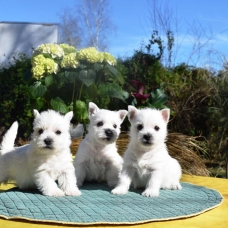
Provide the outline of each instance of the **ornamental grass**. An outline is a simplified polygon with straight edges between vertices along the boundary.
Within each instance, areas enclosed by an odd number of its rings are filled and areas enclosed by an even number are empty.
[[[196,137],[187,136],[179,133],[169,133],[168,136],[166,144],[167,144],[168,150],[170,155],[174,158],[178,160],[182,168],[183,175],[184,174],[196,175],[203,176],[209,176],[210,173],[207,169],[201,156],[205,156],[206,154],[205,149],[203,144],[198,141]],[[117,145],[119,154],[122,155],[126,149],[129,141],[129,137],[127,133],[123,132],[124,133],[121,133],[119,138],[117,141]],[[71,151],[73,155],[76,155],[76,152],[80,143],[82,139],[76,139],[72,141],[71,147]]]

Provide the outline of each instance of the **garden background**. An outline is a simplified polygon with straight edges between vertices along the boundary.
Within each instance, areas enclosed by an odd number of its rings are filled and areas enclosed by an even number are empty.
[[[213,176],[224,177],[227,158],[227,143],[228,131],[227,127],[228,95],[227,87],[228,83],[228,66],[224,66],[224,70],[215,72],[203,68],[199,68],[182,63],[174,67],[164,66],[161,60],[164,49],[163,42],[156,32],[152,35],[148,44],[143,44],[139,50],[135,50],[133,56],[116,60],[110,53],[97,51],[94,47],[77,50],[75,47],[65,44],[43,44],[35,49],[31,59],[22,53],[14,56],[14,60],[7,67],[2,66],[0,70],[0,115],[1,137],[15,120],[19,121],[19,130],[17,138],[17,145],[24,141],[28,141],[32,130],[32,123],[33,119],[32,110],[36,109],[40,111],[48,109],[54,109],[64,114],[71,110],[75,113],[71,124],[81,123],[85,126],[88,122],[88,102],[95,102],[99,107],[112,110],[127,109],[127,105],[133,105],[139,108],[147,107],[160,109],[166,107],[171,108],[171,118],[168,126],[170,139],[168,139],[169,147],[175,148],[178,154],[182,154],[180,159],[185,159],[190,156],[187,169],[191,169],[191,159],[194,160],[193,152],[201,159]],[[122,124],[122,132],[128,132],[129,124],[127,120]],[[159,47],[156,54],[154,50],[155,45]],[[168,41],[172,46],[171,35]]]
[[[211,15],[212,10],[217,16],[212,25],[221,30],[215,35],[210,28],[205,26],[205,20],[192,20],[183,24],[171,6],[176,1],[160,0],[138,1],[132,3],[120,1],[104,0],[84,0],[76,1],[70,0],[68,8],[63,9],[61,1],[54,4],[40,1],[37,8],[41,7],[38,14],[32,13],[35,3],[27,2],[26,13],[22,13],[25,8],[18,10],[19,5],[7,2],[11,13],[7,12],[7,16],[19,18],[20,13],[31,18],[36,16],[40,17],[53,16],[53,9],[58,6],[61,10],[59,14],[60,44],[44,44],[38,47],[33,47],[33,56],[27,56],[23,53],[15,53],[11,62],[7,65],[0,64],[0,138],[16,119],[19,123],[19,129],[16,144],[20,145],[28,141],[32,130],[33,108],[42,111],[48,109],[54,109],[64,114],[70,110],[74,111],[73,126],[82,123],[85,127],[88,122],[88,102],[93,101],[101,108],[106,108],[111,110],[126,109],[128,105],[133,105],[139,108],[147,107],[160,109],[166,107],[171,108],[171,118],[168,126],[169,134],[167,142],[170,154],[179,159],[185,172],[196,173],[201,167],[205,175],[209,169],[211,176],[225,177],[225,172],[228,153],[227,149],[228,131],[227,127],[228,95],[228,65],[226,54],[213,48],[218,44],[225,45],[227,31],[224,20],[218,20],[218,15],[224,15],[223,6],[215,3],[201,2],[196,5],[188,2],[179,3],[183,14],[194,16],[193,10],[200,12],[206,9],[206,15]],[[135,6],[138,12],[144,3],[147,10],[139,13],[149,15],[148,24],[144,22],[144,29],[149,27],[149,39],[141,40],[141,46],[135,49],[131,55],[115,58],[111,53],[107,52],[110,38],[114,39],[115,26],[112,22],[112,14],[117,14],[117,21],[121,21],[123,35],[120,46],[129,45],[134,41],[128,37],[128,25],[137,29],[133,30],[137,36],[142,34],[136,22]],[[126,133],[130,127],[127,118],[122,125],[121,145],[126,146]],[[127,17],[133,12],[134,20]],[[113,3],[114,11],[109,7],[109,3]],[[186,49],[186,43],[192,47]],[[41,16],[41,11],[45,13]]]

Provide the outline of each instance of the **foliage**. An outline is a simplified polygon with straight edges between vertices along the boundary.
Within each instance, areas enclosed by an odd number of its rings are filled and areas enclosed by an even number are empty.
[[[163,75],[165,70],[162,66],[158,59],[153,55],[146,53],[142,49],[140,50],[135,52],[133,56],[124,60],[118,60],[118,67],[125,76],[124,76],[126,81],[134,80],[139,81],[147,85],[146,93],[152,91],[160,86],[158,80]]]
[[[185,134],[193,136],[197,136],[202,134],[207,138],[210,126],[207,123],[206,119],[208,115],[208,108],[215,105],[214,95],[216,91],[214,85],[213,81],[214,77],[210,77],[208,70],[198,68],[198,69],[186,67],[186,71],[179,71],[178,74],[175,68],[173,71],[176,78],[172,82],[170,79],[169,83],[164,84],[164,88],[167,93],[171,98],[168,103],[168,104],[173,111],[174,118],[170,124],[174,132],[181,132]]]
[[[86,108],[89,101],[93,101],[99,106],[105,108],[110,103],[111,99],[116,99],[125,100],[125,94],[121,87],[123,83],[123,79],[117,71],[115,67],[116,63],[116,59],[110,54],[106,52],[99,52],[93,47],[77,50],[73,47],[65,44],[43,44],[35,49],[31,62],[32,62],[32,76],[33,84],[29,87],[34,106],[37,110],[46,109],[53,109],[63,113],[73,110],[75,117],[74,122],[82,122],[87,120],[87,110]]]
[[[117,69],[124,75],[125,81],[135,80],[145,84],[146,86],[145,93],[149,93],[153,92],[157,89],[162,89],[164,82],[168,82],[170,77],[173,77],[173,74],[170,73],[169,68],[163,66],[162,61],[163,63],[163,53],[166,48],[163,41],[159,35],[157,31],[153,31],[151,38],[146,46],[143,42],[140,49],[141,50],[135,50],[133,56],[125,59],[118,59],[118,64]],[[170,63],[171,59],[172,51],[174,39],[173,35],[170,30],[167,34],[168,46],[167,48],[169,52],[168,60]]]
[[[31,68],[30,59],[23,54],[13,55],[13,61],[7,66],[1,67],[0,72],[0,82],[1,80],[0,87],[0,126],[8,128],[16,119],[19,123],[19,129],[18,136],[25,138],[29,137],[30,131],[31,133],[32,114],[30,98],[29,99],[28,84],[24,80],[24,75],[27,69]]]
[[[216,105],[214,106],[209,107],[208,111],[208,115],[210,116],[209,120],[210,130],[210,134],[208,135],[209,147],[210,151],[212,151],[212,158],[217,161],[224,161],[228,160],[228,115],[227,117],[228,109],[228,90],[227,92],[228,84],[228,74],[227,70],[224,71],[219,73],[218,78],[217,76],[215,80],[216,90],[216,94],[215,98],[216,102]]]
[[[162,65],[163,41],[154,33],[148,45],[144,45],[129,58],[119,59],[117,64],[114,57],[108,53],[99,52],[94,48],[89,48],[78,50],[71,46],[64,44],[44,44],[37,47],[31,60],[22,55],[7,67],[2,67],[0,71],[0,100],[0,111],[1,115],[0,126],[9,127],[15,119],[20,121],[19,134],[25,138],[29,136],[33,117],[31,113],[33,108],[40,110],[54,109],[63,113],[73,110],[75,116],[73,121],[86,123],[88,115],[88,102],[93,101],[100,107],[112,110],[127,109],[128,104],[140,107],[163,108],[168,106],[171,110],[171,118],[169,124],[169,131],[191,137],[197,140],[204,149],[197,155],[218,161],[222,164],[227,159],[228,133],[228,94],[227,90],[228,84],[228,72],[227,68],[217,74],[209,70],[188,65],[183,63],[171,68]],[[172,33],[170,33],[170,42],[169,51],[172,55]],[[121,129],[128,130],[127,119]],[[24,76],[27,81],[23,80]]]
[[[190,67],[184,64],[182,64],[170,70],[175,76],[175,80],[170,80],[168,84],[164,84],[164,88],[170,99],[167,104],[173,111],[173,117],[169,124],[171,131],[176,132],[180,132],[186,135],[193,136],[203,136],[199,139],[204,142],[207,147],[208,158],[224,164],[227,156],[227,142],[228,134],[227,123],[228,121],[227,116],[228,106],[227,101],[228,97],[227,90],[228,82],[227,77],[223,74],[219,76],[212,72],[205,69]]]
[[[154,91],[148,94],[143,94],[145,87],[144,83],[139,82],[134,80],[131,80],[130,82],[135,88],[137,92],[132,92],[131,94],[126,101],[129,105],[133,105],[139,108],[144,108],[144,107],[161,109],[164,108],[166,108],[165,103],[167,102],[168,98],[168,96],[164,94],[164,93],[161,89],[157,89]]]
[[[168,107],[165,105],[168,100],[168,97],[163,89],[163,84],[171,74],[169,72],[162,64],[163,53],[165,49],[162,39],[159,36],[157,31],[153,31],[151,38],[148,45],[142,44],[140,50],[135,50],[135,51],[132,57],[124,59],[118,59],[118,63],[117,68],[123,76],[125,80],[124,89],[131,92],[131,93],[127,100],[126,100],[128,104],[137,106],[138,107],[163,108]],[[167,33],[168,39],[168,47],[171,55],[171,51],[173,44],[173,37],[171,32]]]
[[[227,89],[228,83],[227,68],[218,75],[216,73],[203,68],[197,68],[183,63],[171,68],[162,66],[162,58],[164,49],[163,42],[160,37],[156,37],[157,33],[154,33],[148,45],[142,46],[140,50],[135,52],[131,58],[122,59],[118,59],[118,69],[123,75],[125,80],[124,89],[132,93],[127,100],[128,104],[135,105],[139,107],[144,107],[161,108],[167,105],[171,110],[171,119],[169,123],[169,131],[183,134],[192,137],[196,137],[201,144],[205,146],[205,151],[209,154],[202,153],[201,155],[210,159],[220,161],[223,165],[228,153],[227,148],[228,130],[227,126],[228,98]],[[170,42],[168,48],[171,56],[172,53],[173,37],[172,33],[168,34]],[[160,102],[157,103],[156,100],[161,98]],[[158,50],[156,55],[154,50]],[[139,83],[137,86],[135,82]]]

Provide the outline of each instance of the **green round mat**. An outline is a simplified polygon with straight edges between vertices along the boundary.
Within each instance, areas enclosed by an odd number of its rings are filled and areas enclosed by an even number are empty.
[[[215,190],[182,182],[182,190],[160,190],[160,197],[150,198],[143,197],[141,194],[143,190],[130,189],[129,193],[125,195],[114,195],[110,193],[111,189],[104,184],[87,183],[81,188],[82,195],[78,197],[67,196],[63,197],[49,197],[41,195],[37,190],[31,191],[20,191],[17,187],[0,194],[0,216],[9,219],[24,219],[32,221],[45,222],[50,222],[66,224],[134,224],[152,221],[157,221],[168,220],[193,216],[211,209],[221,204],[223,199],[219,192]]]

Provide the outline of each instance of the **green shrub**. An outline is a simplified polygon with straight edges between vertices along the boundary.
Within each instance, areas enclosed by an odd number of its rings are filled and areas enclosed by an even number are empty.
[[[77,123],[88,121],[88,115],[86,107],[88,107],[88,103],[92,101],[102,108],[107,108],[111,101],[114,99],[124,100],[125,93],[122,89],[123,79],[115,68],[116,62],[115,58],[111,54],[104,52],[99,52],[94,48],[85,48],[77,51],[74,47],[64,44],[42,44],[36,48],[32,58],[32,74],[30,78],[32,84],[29,88],[31,97],[34,107],[39,110],[52,109],[64,113],[71,111],[75,112],[73,121]]]
[[[19,129],[18,136],[25,138],[27,138],[30,136],[32,119],[32,112],[30,98],[28,90],[28,85],[24,78],[25,72],[31,69],[30,59],[21,53],[19,56],[14,56],[13,61],[7,66],[1,68],[0,71],[0,126],[8,128],[14,121],[19,121]]]

